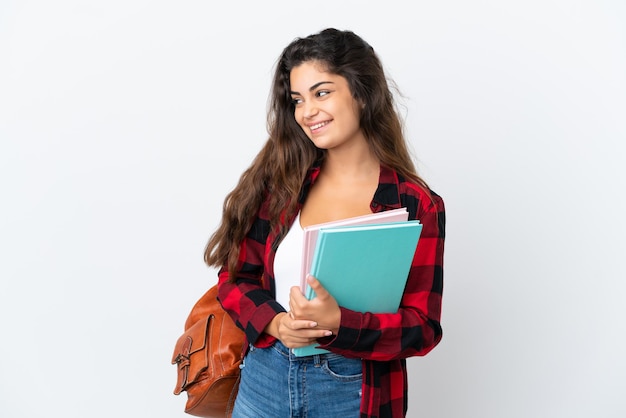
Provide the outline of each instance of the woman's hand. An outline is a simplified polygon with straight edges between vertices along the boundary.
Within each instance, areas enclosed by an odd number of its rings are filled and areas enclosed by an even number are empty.
[[[290,315],[297,320],[307,320],[317,323],[317,327],[326,330],[330,330],[333,334],[337,334],[340,324],[341,316],[341,312],[336,301],[317,279],[311,276],[307,276],[307,282],[317,296],[309,301],[302,293],[298,287],[292,287],[290,291]]]
[[[299,319],[295,319],[292,313],[283,312],[276,315],[270,324],[266,327],[265,332],[279,339],[286,347],[291,348],[303,347],[314,343],[317,338],[332,335],[330,330],[319,328],[317,322],[309,320]]]
[[[316,293],[316,297],[310,301],[305,297],[297,286],[292,287],[290,293],[290,312],[278,313],[266,328],[265,332],[280,340],[286,347],[291,348],[303,347],[315,343],[318,338],[329,336],[338,333],[341,316],[341,312],[336,301],[315,277],[309,276],[306,281]]]

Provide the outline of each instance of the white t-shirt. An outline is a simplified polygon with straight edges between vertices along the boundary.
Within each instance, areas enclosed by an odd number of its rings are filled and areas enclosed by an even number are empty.
[[[303,230],[300,224],[299,212],[294,222],[288,233],[280,244],[276,252],[274,263],[274,274],[276,286],[276,300],[289,312],[289,295],[291,287],[300,285],[301,266],[303,246]]]

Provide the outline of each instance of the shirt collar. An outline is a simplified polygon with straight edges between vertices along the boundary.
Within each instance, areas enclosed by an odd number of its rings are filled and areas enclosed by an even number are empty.
[[[372,208],[378,211],[400,208],[401,204],[399,190],[399,178],[396,172],[387,166],[381,165],[379,179],[379,184],[371,203]],[[382,205],[382,210],[377,208]]]

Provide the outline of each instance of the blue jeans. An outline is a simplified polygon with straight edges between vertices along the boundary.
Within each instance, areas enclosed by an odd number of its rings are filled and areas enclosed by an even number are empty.
[[[272,347],[264,349],[251,347],[241,366],[241,380],[232,418],[347,418],[351,417],[358,418],[361,396],[362,374],[362,362],[358,359],[349,359],[333,353],[302,357],[295,357],[286,346],[278,341]]]

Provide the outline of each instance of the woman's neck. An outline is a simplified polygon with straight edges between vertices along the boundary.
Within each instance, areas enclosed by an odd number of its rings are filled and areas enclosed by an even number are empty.
[[[321,172],[326,178],[338,180],[342,179],[347,180],[349,179],[358,181],[370,178],[374,175],[377,176],[380,169],[380,163],[377,157],[373,154],[369,148],[359,150],[352,150],[352,152],[334,152],[330,149],[324,160]]]

